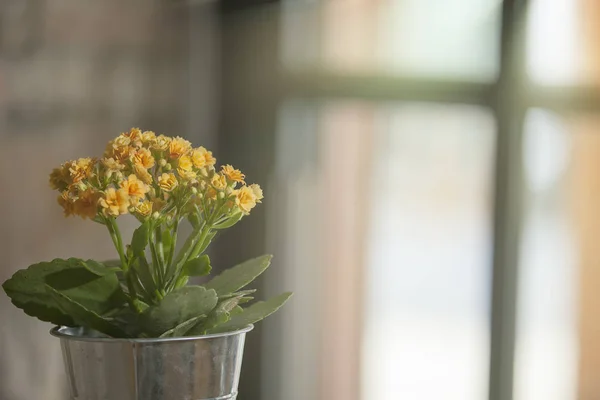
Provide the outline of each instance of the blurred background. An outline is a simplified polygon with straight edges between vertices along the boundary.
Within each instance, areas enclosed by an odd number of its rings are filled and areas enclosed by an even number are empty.
[[[183,137],[214,150],[219,159],[233,164],[265,188],[266,202],[243,223],[228,231],[211,249],[213,261],[220,269],[265,252],[276,254],[272,268],[256,286],[265,297],[290,289],[296,295],[283,311],[261,324],[248,338],[239,400],[595,400],[600,398],[600,222],[600,36],[600,2],[593,0],[222,0],[218,1],[134,0],[2,0],[0,10],[0,282],[32,263],[59,257],[113,258],[109,236],[97,225],[64,218],[46,181],[51,168],[68,159],[100,154],[106,141],[133,126]],[[47,334],[50,326],[27,317],[0,294],[0,400],[65,400],[66,390],[58,341]]]

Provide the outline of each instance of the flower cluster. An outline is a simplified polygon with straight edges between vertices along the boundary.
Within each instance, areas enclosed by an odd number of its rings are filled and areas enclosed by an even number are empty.
[[[255,184],[248,185],[242,172],[229,164],[218,168],[212,153],[203,147],[193,148],[190,142],[180,137],[173,138],[134,128],[110,141],[101,158],[82,158],[67,162],[51,172],[50,185],[60,192],[58,201],[67,216],[75,215],[92,220],[107,227],[119,259],[103,262],[70,258],[34,264],[25,271],[20,271],[2,285],[16,306],[24,309],[28,314],[59,325],[81,326],[98,331],[110,337],[138,337],[142,338],[195,336],[239,330],[270,315],[282,306],[292,294],[288,293],[243,307],[253,299],[254,290],[241,290],[268,267],[272,257],[268,255],[245,261],[202,285],[188,285],[190,277],[206,277],[212,270],[210,258],[205,252],[219,232],[236,224],[264,198],[261,188]],[[140,221],[129,242],[123,241],[117,217],[130,213]],[[178,242],[180,223],[187,220],[193,226],[185,241]],[[60,271],[73,285],[66,286],[49,277]]]
[[[157,218],[173,216],[180,218],[190,214],[201,213],[205,219],[212,217],[213,222],[240,213],[247,215],[263,198],[262,189],[256,184],[246,185],[244,174],[230,165],[215,169],[216,161],[211,152],[203,147],[193,148],[190,142],[180,137],[173,138],[134,128],[109,142],[102,158],[82,158],[64,163],[61,167],[54,169],[50,177],[50,185],[60,192],[58,200],[66,216],[74,215],[95,220],[99,222],[131,212],[141,221],[153,216]]]

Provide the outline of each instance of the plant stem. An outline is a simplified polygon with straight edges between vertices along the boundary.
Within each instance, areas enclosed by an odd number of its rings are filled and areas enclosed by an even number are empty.
[[[212,227],[212,223],[211,225],[207,225],[203,230],[202,234],[197,242],[194,247],[187,260],[196,258],[199,254],[202,247]]]
[[[129,265],[126,257],[124,251],[122,239],[118,226],[113,218],[105,217],[105,222],[119,256],[121,263],[121,268],[124,274],[129,292],[129,302],[132,308],[138,313],[142,312],[137,303],[137,295],[132,277],[129,271]]]
[[[189,256],[195,247],[197,242],[204,231],[206,224],[202,223],[203,224],[194,229],[186,241],[175,260],[172,264],[169,265],[168,277],[166,285],[167,291],[171,290],[176,279],[181,269],[184,264],[189,258]]]
[[[168,256],[166,264],[166,268],[171,268],[171,266],[175,252],[177,242],[177,238],[179,225],[179,220],[180,219],[176,218],[174,223],[172,237],[171,241],[171,245],[169,249]],[[166,271],[165,274],[166,276]]]
[[[207,218],[203,228],[201,236],[194,246],[191,252],[184,262],[190,259],[192,259],[198,256],[202,249],[202,247],[209,234],[212,227],[217,216],[220,216],[222,209],[226,206],[226,202],[223,201],[220,205],[218,201],[210,215],[211,216]],[[178,276],[180,271],[178,271]]]
[[[156,283],[157,281],[157,275],[159,275],[161,270],[162,270],[162,264],[159,258],[155,243],[156,237],[155,233],[156,232],[152,231],[151,236],[149,242],[150,252],[151,250],[152,262],[153,267],[152,269],[154,273],[152,275]]]
[[[114,219],[109,217],[105,218],[105,222],[111,236],[111,238],[118,253],[121,263],[121,267],[125,273],[128,269],[128,264],[124,252],[123,248],[122,239],[119,231]]]
[[[156,229],[155,230],[155,239],[158,257],[163,267],[165,266],[165,257],[164,248],[162,240],[162,230],[160,225],[157,225]]]

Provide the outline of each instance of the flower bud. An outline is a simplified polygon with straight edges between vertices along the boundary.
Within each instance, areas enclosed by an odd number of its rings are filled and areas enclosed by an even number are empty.
[[[206,168],[204,167],[202,168],[200,168],[199,172],[201,173],[199,174],[205,177],[208,177],[208,172]]]
[[[167,163],[168,162],[164,159],[160,159],[159,164],[161,167],[165,167]]]
[[[219,199],[223,199],[225,197],[225,193],[223,192],[219,192],[218,195]]]
[[[227,196],[229,196],[233,194],[233,188],[231,187],[227,187],[225,192]]]
[[[172,167],[170,163],[167,163],[163,166],[164,170],[168,171],[172,169]]]
[[[160,218],[160,213],[157,211],[155,211],[152,215],[153,218],[156,219]]]
[[[198,189],[196,187],[192,187],[191,190],[191,191],[195,196],[198,192]]]
[[[130,207],[129,210],[130,213],[134,213],[136,211],[135,207]]]

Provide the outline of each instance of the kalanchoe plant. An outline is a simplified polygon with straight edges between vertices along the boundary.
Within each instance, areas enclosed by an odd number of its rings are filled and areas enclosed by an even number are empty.
[[[211,152],[202,147],[192,148],[190,142],[179,137],[173,138],[134,128],[110,141],[102,159],[84,158],[67,162],[53,171],[50,177],[50,185],[60,192],[58,200],[66,216],[76,215],[106,226],[118,254],[118,260],[103,262],[71,258],[39,263],[18,272],[2,286],[14,304],[30,315],[57,325],[85,327],[112,337],[170,337],[209,334],[237,330],[266,317],[282,306],[292,294],[286,293],[264,302],[256,302],[245,309],[241,306],[253,300],[254,290],[242,290],[269,266],[272,256],[267,255],[249,260],[226,271],[201,286],[188,284],[189,277],[207,276],[211,271],[210,258],[204,253],[218,232],[234,225],[250,212],[263,198],[262,189],[256,184],[246,185],[244,174],[230,165],[215,169],[216,160]],[[131,213],[140,223],[128,245],[124,243],[117,222],[118,217]],[[176,247],[180,225],[186,220],[192,225],[192,231],[178,251]]]

